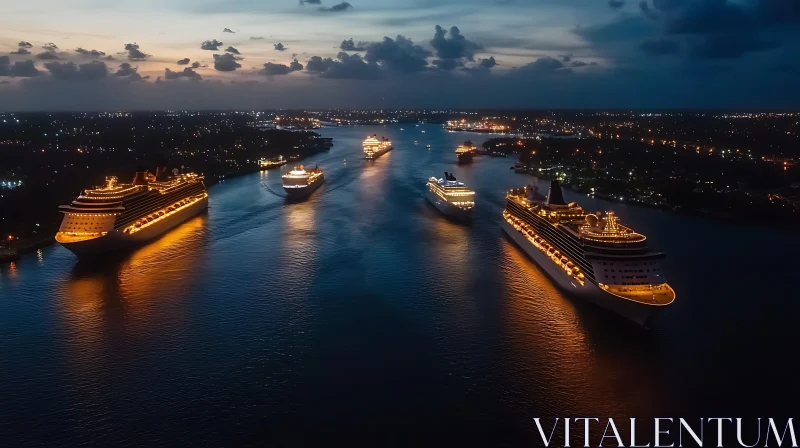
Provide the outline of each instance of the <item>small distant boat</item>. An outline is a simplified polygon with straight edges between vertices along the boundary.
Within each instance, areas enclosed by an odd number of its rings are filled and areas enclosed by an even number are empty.
[[[431,149],[431,145],[429,144],[427,144],[426,147],[427,149]]]

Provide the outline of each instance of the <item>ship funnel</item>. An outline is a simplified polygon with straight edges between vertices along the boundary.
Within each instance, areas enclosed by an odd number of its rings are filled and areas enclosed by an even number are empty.
[[[168,172],[167,167],[163,165],[159,165],[156,169],[156,173],[155,175],[157,180],[161,180],[166,176]]]
[[[558,180],[554,178],[551,182],[550,188],[547,196],[546,203],[549,205],[566,205],[564,200],[562,191]]]
[[[147,176],[147,172],[143,170],[141,171],[137,171],[134,178],[133,182],[133,185],[147,185],[148,183],[146,176]]]

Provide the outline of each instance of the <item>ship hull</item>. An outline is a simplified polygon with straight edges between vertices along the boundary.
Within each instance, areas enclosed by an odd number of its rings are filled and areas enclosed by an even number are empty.
[[[371,155],[365,153],[365,159],[372,160],[376,159],[387,152],[393,149],[393,145],[389,147],[375,152]]]
[[[443,214],[451,218],[461,221],[467,221],[471,220],[471,215],[472,209],[465,210],[446,201],[430,190],[426,194],[426,199],[438,210]]]
[[[620,297],[602,290],[587,278],[582,285],[549,259],[546,254],[533,245],[523,234],[503,219],[500,226],[511,240],[527,254],[550,278],[556,285],[570,296],[584,300],[604,308],[640,325],[646,326],[655,314],[661,310],[664,306],[650,305]]]
[[[208,206],[208,198],[206,197],[170,216],[132,234],[128,234],[115,229],[100,237],[87,240],[72,242],[58,242],[72,252],[80,259],[92,258],[101,255],[123,250],[144,244],[162,235],[171,229],[206,210]]]
[[[292,200],[299,200],[307,198],[311,193],[321,186],[324,181],[324,177],[321,176],[318,180],[307,186],[299,188],[290,188],[284,187],[284,189],[287,194],[287,199]]]
[[[471,153],[467,153],[463,154],[457,155],[459,165],[460,164],[468,164],[472,162],[473,160],[473,154]]]

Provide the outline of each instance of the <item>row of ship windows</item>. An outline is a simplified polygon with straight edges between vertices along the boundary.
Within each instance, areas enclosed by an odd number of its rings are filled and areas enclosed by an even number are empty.
[[[651,270],[650,269],[642,270],[643,269],[637,270],[622,270],[616,271],[613,269],[611,269],[610,272],[635,272],[642,273],[646,271],[647,272],[651,272]],[[604,268],[603,271],[605,272],[609,272],[608,268]],[[652,272],[659,272],[659,270],[657,269],[653,269]]]
[[[630,266],[635,267],[644,265],[647,266],[653,266],[658,264],[657,262],[631,263],[606,262],[601,261],[599,264],[601,265],[605,265],[614,266],[612,265],[621,266]]]

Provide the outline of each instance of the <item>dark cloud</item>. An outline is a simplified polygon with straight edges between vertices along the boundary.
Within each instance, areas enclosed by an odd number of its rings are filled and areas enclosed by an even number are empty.
[[[264,37],[262,36],[254,36],[250,37],[250,40],[264,40]]]
[[[131,76],[137,74],[138,67],[134,67],[129,63],[125,62],[120,64],[115,76]]]
[[[18,43],[18,47],[27,48],[31,48],[34,46],[29,42],[25,41],[21,41]]]
[[[229,28],[224,28],[222,32],[224,33],[228,33],[235,34],[235,31],[234,31]]]
[[[145,80],[150,79],[150,75],[144,76],[139,75],[141,74],[135,73],[127,77],[127,81],[132,82]]]
[[[540,58],[528,64],[520,69],[527,73],[538,74],[561,74],[570,73],[571,69],[566,66],[562,61],[548,56]]]
[[[618,9],[624,6],[625,4],[626,3],[622,0],[609,0],[609,6],[614,9]]]
[[[569,64],[570,67],[577,68],[589,66],[596,66],[599,65],[595,62],[590,62],[588,63],[583,61],[575,60]]]
[[[214,63],[214,68],[219,71],[234,71],[242,66],[240,65],[232,54],[227,53],[222,55],[216,54],[213,55]]]
[[[280,43],[274,44],[274,49],[278,51],[284,51],[288,49],[288,48],[283,45],[283,44],[279,42]]]
[[[444,29],[440,26],[436,24],[434,37],[430,42],[431,46],[435,49],[435,55],[440,59],[445,59],[474,60],[474,53],[482,47],[474,42],[467,40],[460,32],[459,28],[455,26],[451,27],[449,32]]]
[[[306,65],[306,70],[324,78],[337,79],[348,79],[371,80],[383,78],[383,73],[379,65],[374,62],[367,62],[357,54],[349,55],[344,52],[340,52],[337,56],[337,61],[330,58],[321,58],[318,56],[313,56]]]
[[[642,13],[648,18],[652,20],[657,20],[659,17],[658,13],[649,7],[647,0],[643,0],[639,2],[639,7]]]
[[[456,68],[462,67],[464,66],[464,62],[460,60],[454,59],[450,59],[438,60],[432,60],[433,65],[442,70],[452,70]]]
[[[36,55],[37,59],[44,60],[55,60],[59,59],[59,56],[53,52],[46,51]]]
[[[211,40],[204,41],[201,45],[201,49],[204,50],[214,51],[218,51],[219,49],[223,44],[223,42],[218,41],[215,39]]]
[[[747,53],[758,52],[766,50],[770,50],[778,47],[778,43],[759,39],[749,34],[726,33],[726,34],[711,35],[705,38],[699,43],[695,44],[691,49],[692,56],[708,59],[727,59],[738,58]]]
[[[261,71],[262,74],[270,76],[281,75],[285,75],[290,73],[294,71],[302,70],[304,65],[300,64],[296,59],[288,66],[283,64],[277,64],[269,62],[265,63],[264,67]]]
[[[590,43],[599,44],[628,41],[635,38],[647,37],[655,34],[656,32],[653,27],[652,23],[640,17],[626,17],[606,24],[588,27],[576,27],[573,32]]]
[[[22,55],[26,55],[31,53],[30,51],[25,48],[20,47],[15,51],[9,53],[11,54]]]
[[[324,7],[317,8],[321,11],[334,12],[339,12],[346,11],[353,8],[351,4],[345,1],[328,8]]]
[[[333,59],[327,58],[324,59],[318,56],[314,56],[309,59],[306,65],[306,70],[312,73],[322,73],[328,69],[328,67],[334,63]]]
[[[225,49],[226,52],[234,54],[239,55],[241,54],[239,50],[231,46]]]
[[[492,55],[491,57],[484,59],[479,59],[479,65],[482,67],[487,68],[491,68],[495,66],[496,66],[496,61],[495,59]]]
[[[570,62],[573,56],[572,54],[568,54],[564,55],[559,55],[560,59],[561,57],[562,62]]]
[[[416,72],[424,70],[428,65],[427,57],[431,56],[431,52],[418,45],[414,44],[411,39],[398,35],[394,40],[385,36],[382,42],[373,42],[366,45],[366,52],[363,59],[369,63],[376,63],[388,71],[404,73]]]
[[[130,61],[144,61],[152,55],[147,54],[140,50],[140,46],[134,42],[135,43],[131,43],[125,44],[124,48],[128,54],[127,56]]]
[[[655,55],[665,55],[674,54],[678,52],[681,46],[675,41],[667,39],[652,39],[643,42],[640,46],[641,50],[648,54]]]
[[[208,67],[200,64],[202,63],[196,61],[190,65],[194,69],[200,68],[203,67]]]
[[[106,54],[106,53],[101,51],[95,50],[88,50],[80,47],[75,50],[75,52],[83,55],[86,56],[94,58],[99,58],[107,55]]]
[[[301,5],[302,4],[306,4],[319,5],[321,4],[321,0],[300,0]]]
[[[42,46],[42,47],[45,51],[52,52],[54,52],[58,50],[58,46],[56,44],[52,43],[47,43]]]
[[[57,80],[97,80],[105,78],[108,73],[108,67],[104,62],[95,60],[84,64],[76,64],[72,62],[49,62],[44,64],[45,68],[49,71],[52,77]]]
[[[352,38],[346,40],[343,40],[340,45],[340,49],[344,51],[364,51],[366,43],[364,42],[359,42],[356,44]]]
[[[168,68],[165,68],[164,80],[173,80],[181,78],[186,78],[194,81],[198,81],[202,80],[202,76],[194,71],[192,68],[187,67],[180,71],[173,71]]]
[[[663,30],[661,38],[642,45],[641,49],[650,54],[672,54],[678,51],[676,39],[683,40],[692,57],[704,59],[728,59],[739,58],[749,53],[756,53],[774,49],[791,42],[800,42],[800,1],[792,0],[751,0],[745,1],[721,0],[641,0],[640,7],[645,15],[657,22],[654,28]]]
[[[35,77],[40,75],[41,73],[36,67],[33,60],[17,61],[12,65],[8,56],[0,56],[0,76],[23,77]]]
[[[190,58],[183,58],[185,59],[178,60],[177,63],[179,65],[188,65],[190,62]]]

